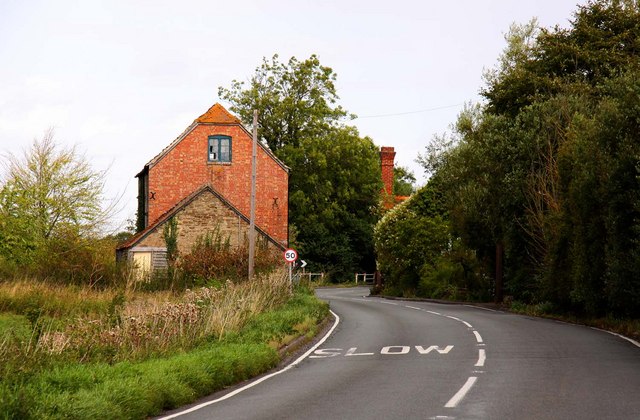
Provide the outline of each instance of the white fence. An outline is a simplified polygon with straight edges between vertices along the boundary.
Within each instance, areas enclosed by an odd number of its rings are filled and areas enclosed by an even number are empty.
[[[375,280],[375,274],[373,273],[356,273],[355,276],[355,281],[356,285],[360,282],[364,284],[374,284]]]
[[[303,279],[307,280],[310,282],[316,281],[323,282],[324,280],[325,273],[324,273],[323,273],[301,272],[303,273],[296,273],[295,275],[296,279],[296,283]]]

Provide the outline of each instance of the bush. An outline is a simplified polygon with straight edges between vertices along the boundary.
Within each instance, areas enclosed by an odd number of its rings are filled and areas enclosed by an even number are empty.
[[[433,186],[428,184],[406,201],[389,211],[376,226],[374,236],[379,268],[383,276],[385,284],[385,292],[395,295],[411,296],[417,292],[422,272],[431,268],[436,262],[440,255],[448,249],[450,239],[449,226],[437,207],[437,191]]]
[[[218,230],[198,238],[190,253],[180,257],[177,264],[178,276],[183,276],[183,283],[188,286],[197,286],[206,284],[212,279],[232,279],[236,280],[246,278],[248,271],[248,241],[241,246],[231,247],[229,238],[223,238]],[[280,262],[280,254],[271,248],[265,239],[257,239],[254,268],[256,274],[268,272],[274,269]]]
[[[457,240],[452,244],[451,249],[439,256],[434,265],[425,265],[421,275],[420,284],[418,292],[420,296],[440,299],[461,300],[479,300],[483,301],[490,300],[492,292],[492,278],[484,271],[484,267],[477,259],[475,253],[462,245],[461,241]]]

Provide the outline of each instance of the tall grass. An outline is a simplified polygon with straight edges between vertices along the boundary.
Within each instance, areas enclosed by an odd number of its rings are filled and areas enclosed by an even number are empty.
[[[227,333],[237,331],[253,316],[282,304],[291,296],[287,276],[280,270],[248,282],[236,283],[228,281],[220,287],[204,287],[186,291],[178,296],[168,292],[140,293],[109,291],[100,292],[72,287],[53,286],[42,283],[19,282],[0,286],[0,308],[24,315],[31,321],[33,332],[28,338],[6,335],[0,346],[0,355],[5,371],[27,372],[48,362],[102,362],[113,363],[126,360],[139,360],[189,349],[205,341],[222,339]]]
[[[111,302],[118,291],[109,289],[99,291],[91,288],[72,285],[61,285],[48,282],[26,279],[0,283],[0,312],[11,312],[25,315],[31,311],[37,310],[40,314],[55,317],[70,317],[94,314],[98,315],[107,313]]]
[[[110,363],[72,360],[73,353],[68,346],[59,355],[41,344],[37,361],[49,356],[51,362],[25,374],[15,370],[0,372],[0,418],[38,419],[43,418],[87,418],[140,419],[193,401],[197,398],[261,373],[275,366],[279,359],[277,350],[295,335],[312,335],[317,330],[319,322],[328,315],[328,306],[316,299],[310,291],[298,290],[292,295],[283,273],[250,283],[228,284],[219,290],[201,289],[190,291],[171,302],[154,301],[149,299],[122,304],[118,312],[122,318],[119,329],[126,330],[127,317],[147,320],[146,324],[137,324],[138,337],[140,325],[150,329],[157,323],[156,334],[166,328],[182,329],[187,336],[191,325],[201,325],[203,335],[207,327],[212,334],[188,351],[176,351],[143,360],[123,360]],[[172,320],[164,322],[152,314],[162,314]],[[139,351],[139,356],[145,353],[144,347]],[[219,316],[226,307],[225,316]],[[200,309],[207,306],[217,309]],[[102,331],[112,331],[112,326]],[[0,355],[0,361],[7,360]]]

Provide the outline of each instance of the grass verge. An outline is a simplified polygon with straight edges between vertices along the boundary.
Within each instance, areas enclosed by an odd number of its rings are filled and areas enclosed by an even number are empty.
[[[7,419],[87,419],[92,418],[111,419],[137,419],[158,414],[164,410],[178,407],[218,390],[267,371],[279,363],[278,350],[295,336],[315,333],[318,325],[328,314],[328,306],[316,299],[309,289],[298,289],[289,301],[283,305],[253,317],[240,331],[228,333],[222,340],[211,340],[187,352],[138,362],[126,361],[115,363],[64,363],[26,375],[0,378],[0,417]]]

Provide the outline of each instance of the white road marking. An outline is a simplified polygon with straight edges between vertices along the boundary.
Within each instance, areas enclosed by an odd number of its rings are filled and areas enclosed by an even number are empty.
[[[432,351],[434,350],[438,352],[440,354],[445,354],[449,353],[449,351],[453,349],[454,345],[449,345],[442,349],[441,349],[437,346],[431,346],[425,349],[423,346],[415,346],[416,350],[421,354],[428,354]]]
[[[592,329],[608,333],[623,339],[638,347],[640,347],[640,342],[634,340],[630,338],[620,334],[613,332],[604,330],[594,327],[589,327],[592,328]]]
[[[407,346],[388,346],[383,348],[382,348],[380,353],[386,355],[401,355],[409,353],[411,347]],[[398,349],[399,347],[400,351],[393,351],[390,349]]]
[[[475,367],[483,367],[486,360],[486,354],[485,349],[479,349],[479,357],[477,362],[475,365]]]
[[[440,354],[448,354],[454,347],[454,345],[439,346],[433,345],[427,347],[419,345],[413,347],[421,355],[427,355],[432,352],[436,352]],[[310,359],[314,359],[329,358],[342,355],[343,349],[341,348],[328,348],[326,349],[319,349],[315,350],[314,354],[309,356]],[[411,352],[411,346],[395,345],[397,346],[386,346],[382,348],[379,353],[383,355],[403,355]],[[372,352],[357,353],[358,347],[352,347],[345,352],[344,356],[370,356],[376,354]]]
[[[501,311],[492,309],[479,306],[471,305],[462,305],[464,306],[479,309],[492,312],[503,312]]]
[[[375,300],[376,302],[389,305],[398,306],[400,305],[397,303],[384,301],[382,300]]]
[[[355,353],[357,349],[358,348],[350,348],[345,355],[346,356],[361,356],[368,355],[372,355],[375,353]]]
[[[477,380],[476,375],[468,378],[467,382],[463,386],[446,404],[444,408],[455,408],[462,400],[473,386]],[[407,305],[402,305],[411,309],[421,310],[434,315],[446,317],[460,322],[470,329],[474,329],[471,324],[461,319],[456,317],[425,309]],[[421,354],[426,354],[435,348],[440,354],[448,353],[454,346],[447,346],[443,351],[436,346],[432,346],[426,349],[421,346],[415,346],[416,350]],[[479,349],[479,355],[478,360],[475,366],[480,367],[484,366],[486,359],[486,353],[485,349]],[[478,331],[472,330],[479,347],[485,347],[482,337]],[[473,305],[463,305],[466,306],[492,312],[502,312],[500,311]],[[484,373],[484,371],[474,370],[474,374]],[[404,353],[391,352],[382,354],[406,354]],[[384,348],[384,352],[388,352],[390,348]],[[437,416],[436,418],[448,418],[445,416]],[[395,346],[404,350],[403,346]],[[381,303],[386,303],[388,302],[377,301]]]
[[[469,377],[465,384],[462,387],[444,406],[446,408],[455,408],[459,403],[466,395],[476,382],[477,377]]]
[[[340,321],[340,317],[334,312],[331,309],[330,312],[335,318],[334,324],[321,340],[320,340],[306,352],[293,362],[282,369],[262,377],[215,400],[210,401],[197,405],[186,410],[163,417],[159,420],[166,420],[178,417],[185,414],[193,412],[210,405],[223,401],[232,397],[263,382],[288,370],[294,367],[303,361],[308,356],[312,353],[326,341],[337,327]]]
[[[341,348],[332,348],[330,349],[319,349],[314,352],[314,355],[310,355],[309,358],[325,358],[338,356],[341,354],[342,350]]]

